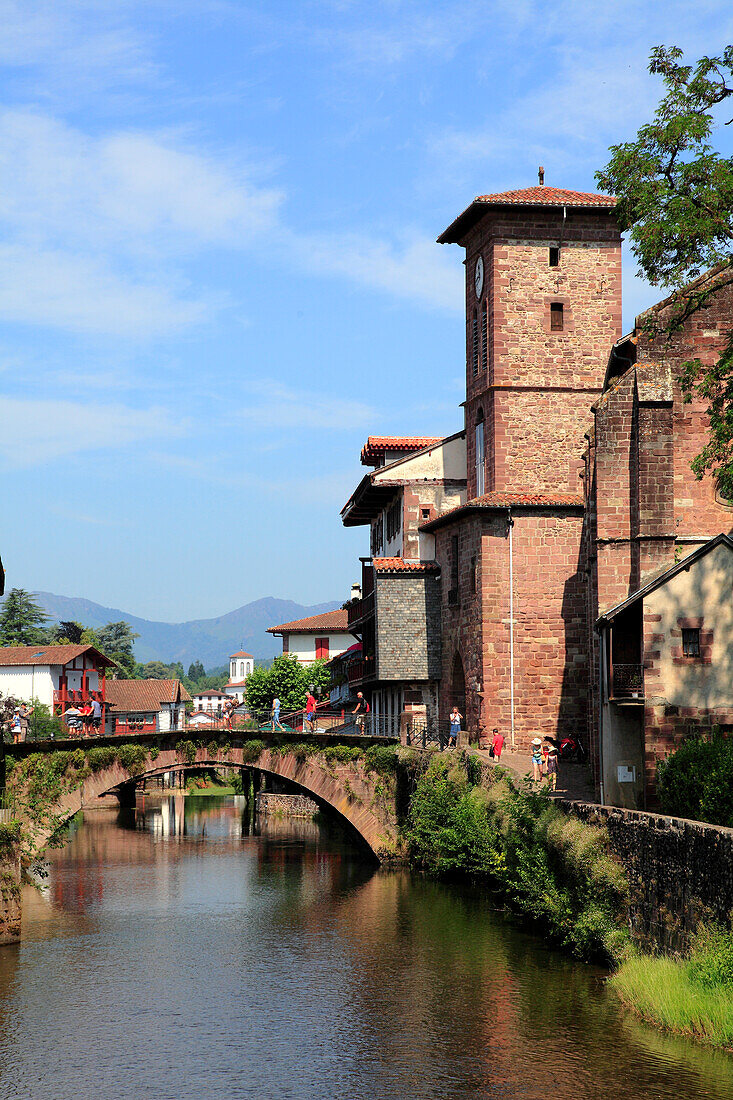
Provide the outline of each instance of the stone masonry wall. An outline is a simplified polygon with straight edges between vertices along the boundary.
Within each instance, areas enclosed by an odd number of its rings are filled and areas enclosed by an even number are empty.
[[[313,800],[304,795],[290,794],[279,794],[268,792],[260,792],[257,797],[257,812],[267,814],[281,814],[285,816],[312,819],[318,811],[318,806]]]
[[[4,859],[0,861],[0,946],[20,941],[21,915],[20,885],[21,877],[19,857]]]
[[[605,827],[608,831],[612,850],[627,872],[630,884],[630,926],[634,941],[645,950],[684,951],[700,922],[713,920],[728,924],[733,906],[733,830],[673,817],[577,802],[564,802],[563,807],[590,824]]]
[[[440,676],[440,581],[436,573],[426,574],[378,574],[375,583],[376,613],[378,624],[376,662],[377,677],[380,681],[401,680],[437,680]]]

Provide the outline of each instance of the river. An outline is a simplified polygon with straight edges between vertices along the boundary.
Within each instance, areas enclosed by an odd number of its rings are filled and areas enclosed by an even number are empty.
[[[382,1100],[473,1097],[527,1100],[710,1100],[733,1096],[733,1058],[665,1037],[626,1016],[605,986],[603,971],[575,963],[515,926],[477,891],[434,883],[402,873],[375,871],[337,830],[310,822],[274,820],[252,832],[242,799],[179,797],[148,800],[134,811],[94,810],[72,826],[65,846],[50,852],[42,888],[25,887],[22,944],[0,949],[0,1096],[5,1100],[225,1100]]]

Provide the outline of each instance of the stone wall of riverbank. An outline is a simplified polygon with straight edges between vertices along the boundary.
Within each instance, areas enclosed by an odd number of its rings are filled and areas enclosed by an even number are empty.
[[[562,807],[584,821],[607,829],[612,850],[627,871],[630,887],[629,912],[632,937],[646,951],[684,951],[700,921],[713,920],[728,925],[733,907],[733,829],[662,815],[573,801],[562,801]]]
[[[257,795],[256,808],[258,813],[273,814],[280,814],[284,816],[312,819],[318,811],[318,805],[307,796],[295,794],[282,794],[263,792]]]
[[[21,879],[20,860],[18,856],[0,858],[0,945],[20,942],[21,912],[20,883]]]

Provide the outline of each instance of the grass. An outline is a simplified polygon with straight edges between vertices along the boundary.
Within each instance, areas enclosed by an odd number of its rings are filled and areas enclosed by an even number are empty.
[[[733,1050],[733,932],[714,926],[701,926],[694,939],[688,959],[663,957],[637,956],[629,958],[611,978],[610,983],[624,1004],[644,1020],[660,1029],[721,1049]]]
[[[200,797],[217,796],[231,796],[237,793],[232,785],[222,786],[213,785],[203,788],[195,788],[187,792],[189,796]]]

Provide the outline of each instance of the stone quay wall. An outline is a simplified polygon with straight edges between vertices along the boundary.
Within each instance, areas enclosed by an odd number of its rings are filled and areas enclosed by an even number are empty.
[[[563,808],[587,823],[607,828],[612,850],[627,872],[630,885],[629,915],[632,938],[642,948],[649,951],[684,952],[700,922],[713,920],[728,925],[733,908],[733,829],[663,815],[572,801],[563,801]]]
[[[3,858],[0,862],[0,945],[4,945],[19,942],[21,927],[21,904],[20,889],[21,875],[20,860],[18,856]]]
[[[313,818],[318,811],[318,806],[316,802],[304,795],[264,792],[257,795],[256,808],[258,813],[271,814],[280,814],[286,816],[300,818]]]

